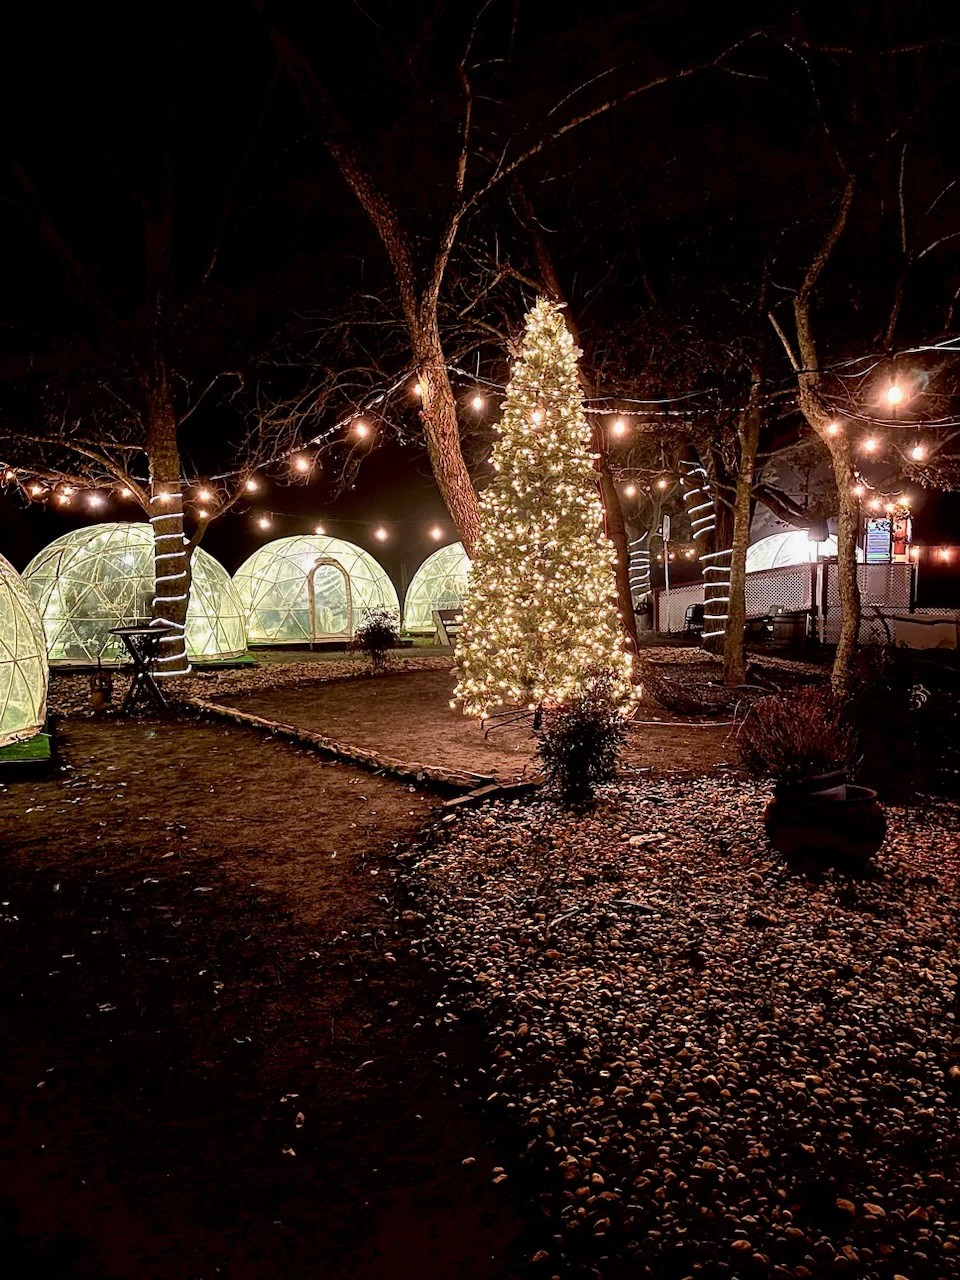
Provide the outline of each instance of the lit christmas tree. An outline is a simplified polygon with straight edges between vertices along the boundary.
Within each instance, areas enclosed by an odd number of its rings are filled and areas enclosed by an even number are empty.
[[[492,455],[494,478],[481,496],[482,527],[470,574],[457,653],[461,676],[454,697],[467,715],[485,716],[497,707],[538,707],[562,704],[583,685],[592,669],[603,668],[612,672],[615,694],[625,705],[631,700],[630,661],[617,613],[613,549],[605,534],[589,426],[585,418],[577,366],[579,354],[558,306],[542,298],[528,314],[521,356],[514,366]]]

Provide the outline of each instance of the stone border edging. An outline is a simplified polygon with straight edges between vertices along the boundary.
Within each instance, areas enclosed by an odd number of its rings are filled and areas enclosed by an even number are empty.
[[[468,793],[496,784],[493,776],[397,760],[374,751],[350,746],[318,733],[194,697],[182,697],[176,700],[176,706],[214,718],[267,732],[301,746],[308,747],[332,758],[411,781],[450,791]]]

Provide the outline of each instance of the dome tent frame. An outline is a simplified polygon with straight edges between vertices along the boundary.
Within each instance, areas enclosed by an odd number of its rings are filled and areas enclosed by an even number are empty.
[[[45,638],[40,616],[27,587],[12,565],[0,554],[0,748],[32,739],[40,733],[45,722],[48,685],[48,667]]]
[[[110,634],[111,628],[145,621],[152,615],[154,595],[154,542],[149,524],[125,522],[91,525],[61,536],[36,555],[24,571],[24,580],[40,612],[51,666],[126,665],[130,659],[119,638]],[[243,611],[226,568],[200,547],[191,556],[191,586],[185,638],[190,659],[197,662],[229,660],[243,655],[247,648]]]
[[[243,563],[233,578],[246,613],[251,646],[279,646],[350,641],[365,611],[380,608],[399,615],[399,599],[390,578],[374,557],[356,544],[324,535],[295,535],[268,542]]]
[[[427,634],[436,631],[433,610],[461,607],[470,569],[471,562],[461,542],[455,542],[437,549],[424,560],[413,575],[405,595],[403,615],[403,629],[410,634]]]

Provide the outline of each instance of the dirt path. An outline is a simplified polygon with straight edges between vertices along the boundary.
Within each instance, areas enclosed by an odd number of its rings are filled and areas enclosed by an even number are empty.
[[[493,1168],[505,1162],[495,1137],[450,1063],[464,1062],[470,1046],[434,1019],[430,973],[394,933],[392,844],[422,824],[429,801],[404,787],[236,729],[188,722],[69,723],[62,730],[65,773],[44,782],[20,782],[0,790],[0,1134],[0,1230],[6,1273],[16,1280],[211,1280],[334,1279],[502,1280],[519,1274],[531,1248],[509,1186],[493,1185]]]
[[[369,680],[305,682],[298,687],[274,688],[248,694],[240,692],[220,693],[214,688],[204,695],[215,701],[321,733],[348,744],[409,761],[512,778],[533,767],[535,741],[528,730],[497,730],[486,740],[478,724],[449,706],[455,680],[453,671],[413,671]],[[688,726],[661,709],[650,707],[641,718],[664,722],[640,725],[632,734],[624,756],[625,763],[643,769],[707,771],[734,764],[737,755],[725,725]]]

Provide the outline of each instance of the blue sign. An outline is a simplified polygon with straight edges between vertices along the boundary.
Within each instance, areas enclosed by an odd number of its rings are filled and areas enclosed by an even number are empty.
[[[865,559],[867,563],[886,563],[891,561],[892,551],[891,523],[889,519],[874,519],[866,521],[865,552]]]

